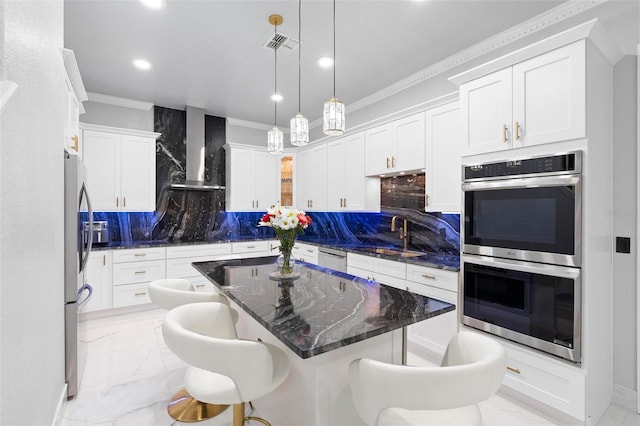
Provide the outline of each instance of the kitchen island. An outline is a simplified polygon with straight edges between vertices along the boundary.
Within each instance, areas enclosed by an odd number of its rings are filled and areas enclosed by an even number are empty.
[[[259,339],[286,349],[291,362],[291,372],[284,384],[271,394],[255,402],[259,413],[273,424],[286,425],[353,425],[362,423],[353,407],[347,375],[347,367],[352,360],[363,357],[400,364],[402,358],[403,346],[402,329],[411,324],[454,310],[454,305],[331,270],[302,262],[295,265],[301,277],[295,280],[275,281],[268,276],[277,269],[275,256],[268,257],[192,263],[194,267],[229,297],[240,316],[237,327],[239,337],[245,339]]]

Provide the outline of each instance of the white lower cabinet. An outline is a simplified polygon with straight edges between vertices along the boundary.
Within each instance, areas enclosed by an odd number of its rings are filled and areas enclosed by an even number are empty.
[[[280,244],[275,240],[257,240],[259,241],[231,242],[231,252],[234,258],[260,257],[264,256],[277,255],[277,248]]]
[[[386,285],[401,289],[406,289],[406,264],[402,262],[396,262],[391,260],[383,259],[365,255],[360,255],[352,253],[347,253],[347,273]]]
[[[112,308],[112,253],[108,250],[103,251],[95,251],[90,253],[86,268],[86,273],[85,277],[86,281],[93,289],[92,295],[86,304],[80,306],[80,312],[91,312]]]
[[[301,243],[297,243],[293,246],[292,255],[294,259],[309,263],[316,265],[318,264],[318,248],[317,246]]]
[[[411,264],[407,264],[407,290],[425,296],[430,297],[457,305],[457,285],[458,273],[450,271]],[[439,361],[444,354],[449,341],[458,331],[457,309],[438,316],[412,325],[408,327],[408,338],[411,343],[417,345],[433,354],[433,361]]]
[[[188,279],[199,292],[214,292],[214,285],[193,267],[192,263],[219,260],[225,259],[231,257],[231,243],[222,243],[220,244],[190,245],[186,246],[167,247],[166,252],[166,278],[181,278]]]
[[[580,420],[585,421],[585,389],[586,375],[583,369],[560,360],[553,359],[545,355],[529,349],[524,348],[500,339],[507,352],[507,370],[503,384],[529,398],[534,399]]]
[[[153,280],[165,278],[165,248],[148,248],[113,250],[113,307],[115,308],[150,303],[148,292],[148,285]]]

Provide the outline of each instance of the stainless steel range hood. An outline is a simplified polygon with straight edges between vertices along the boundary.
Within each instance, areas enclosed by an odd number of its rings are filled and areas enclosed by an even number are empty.
[[[224,190],[225,186],[215,184],[204,181],[205,160],[205,109],[188,106],[186,108],[186,178],[185,183],[175,183],[170,185],[170,189],[183,190],[194,190],[205,191]]]

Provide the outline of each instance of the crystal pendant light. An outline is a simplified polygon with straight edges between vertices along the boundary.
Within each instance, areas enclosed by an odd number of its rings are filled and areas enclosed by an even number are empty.
[[[303,116],[301,112],[301,43],[301,0],[298,0],[298,7],[299,17],[298,40],[299,44],[298,49],[298,114],[290,120],[290,140],[292,145],[297,146],[303,146],[309,143],[309,128],[308,119]]]
[[[267,147],[268,152],[272,154],[278,154],[283,152],[284,143],[283,142],[283,133],[277,126],[277,101],[274,100],[274,127],[268,132]],[[269,22],[274,25],[274,40],[277,35],[277,26],[283,23],[283,18],[279,15],[275,14],[269,16]],[[274,47],[274,94],[277,94],[277,44]]]
[[[333,71],[333,97],[324,103],[323,118],[323,130],[326,135],[333,136],[338,136],[343,134],[345,130],[345,116],[346,112],[344,104],[335,97],[335,69],[336,65],[335,54],[335,0],[333,0]]]

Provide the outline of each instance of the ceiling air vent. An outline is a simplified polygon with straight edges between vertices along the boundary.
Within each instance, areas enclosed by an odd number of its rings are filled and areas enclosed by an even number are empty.
[[[295,50],[299,45],[299,41],[292,38],[282,33],[276,32],[274,35],[270,36],[268,40],[265,42],[264,47],[270,49],[276,49],[281,53],[288,54]]]

